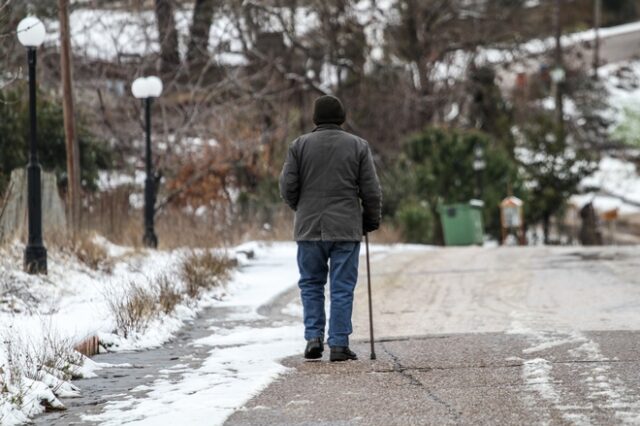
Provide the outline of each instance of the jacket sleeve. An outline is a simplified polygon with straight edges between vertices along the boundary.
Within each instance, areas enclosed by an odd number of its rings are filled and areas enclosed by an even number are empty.
[[[296,210],[300,195],[299,167],[295,147],[296,149],[296,140],[290,145],[287,155],[279,180],[279,188],[281,197],[292,210]]]
[[[372,153],[367,143],[360,162],[359,179],[359,195],[362,201],[363,213],[363,230],[365,233],[375,231],[379,227],[381,219],[382,203],[382,192],[379,180],[376,171]]]

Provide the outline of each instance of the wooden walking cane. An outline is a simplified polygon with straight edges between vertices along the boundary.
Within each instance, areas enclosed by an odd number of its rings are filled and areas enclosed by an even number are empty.
[[[369,249],[369,244],[368,233],[365,233],[366,257],[367,274],[368,290],[368,302],[369,312],[370,334],[370,340],[371,350],[370,359],[375,361],[376,357],[374,343],[373,315],[372,310],[372,303],[371,280],[370,264]]]

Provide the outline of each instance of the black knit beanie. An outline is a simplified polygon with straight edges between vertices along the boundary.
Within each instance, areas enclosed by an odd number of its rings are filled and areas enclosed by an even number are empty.
[[[315,125],[326,124],[335,124],[340,125],[344,123],[346,119],[346,114],[344,106],[338,98],[329,95],[325,95],[315,99],[313,121]]]

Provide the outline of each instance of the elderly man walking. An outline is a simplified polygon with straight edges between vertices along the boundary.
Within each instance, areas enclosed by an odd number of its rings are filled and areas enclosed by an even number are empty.
[[[324,288],[329,275],[330,281],[330,314],[328,336],[328,344],[330,348],[330,361],[356,360],[357,356],[349,347],[354,290],[357,282],[360,245],[363,233],[374,231],[379,227],[381,216],[381,190],[368,142],[341,129],[346,117],[345,110],[340,100],[332,96],[323,96],[315,100],[313,120],[317,127],[310,133],[300,136],[291,144],[280,178],[280,193],[285,202],[295,211],[294,236],[298,246],[297,261],[300,275],[299,284],[304,313],[305,338],[307,343],[304,355],[306,359],[318,359],[322,357],[326,324]]]

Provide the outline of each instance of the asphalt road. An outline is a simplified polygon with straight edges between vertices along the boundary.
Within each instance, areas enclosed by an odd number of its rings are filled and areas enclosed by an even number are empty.
[[[360,361],[344,363],[304,362],[299,355],[283,361],[291,369],[229,418],[227,425],[348,425],[509,424],[640,424],[640,268],[636,262],[637,248],[565,248],[441,249],[374,255],[372,264],[378,360],[368,360],[366,295],[364,281],[359,286],[356,300],[353,347],[362,356]]]

